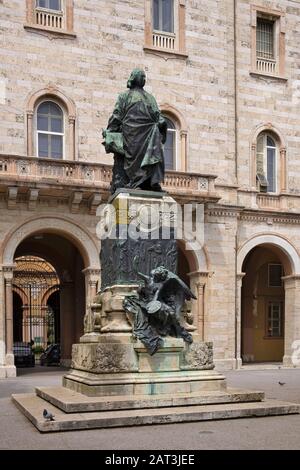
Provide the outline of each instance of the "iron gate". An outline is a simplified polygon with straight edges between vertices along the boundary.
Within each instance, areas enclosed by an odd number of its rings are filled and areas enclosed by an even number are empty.
[[[13,289],[14,295],[18,295],[21,299],[21,313],[17,319],[15,313],[15,304],[14,307],[14,322],[19,322],[19,328],[16,324],[14,329],[19,332],[22,342],[30,343],[35,354],[35,358],[39,359],[40,354],[51,344],[59,342],[59,314],[56,303],[50,301],[54,294],[59,292],[59,279],[53,267],[46,261],[36,257],[27,257],[18,257],[15,261],[17,266],[14,272]]]

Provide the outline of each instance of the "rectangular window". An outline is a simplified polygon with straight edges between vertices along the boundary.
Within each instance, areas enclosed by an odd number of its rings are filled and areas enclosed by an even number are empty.
[[[270,302],[268,306],[267,330],[267,336],[270,337],[282,337],[282,302]]]
[[[59,135],[55,135],[49,134],[38,133],[38,156],[44,158],[63,159],[63,136]]]
[[[276,149],[267,147],[267,178],[268,184],[267,191],[270,192],[275,192],[276,190],[276,164],[275,153]]]
[[[186,0],[145,0],[145,43],[144,50],[152,51],[154,50],[159,52],[163,55],[170,54],[180,58],[186,58],[187,56],[185,48],[185,32]]]
[[[153,29],[158,31],[162,31],[172,33],[174,33],[174,0],[153,0]]]
[[[269,287],[282,287],[282,278],[283,274],[282,265],[280,264],[269,264],[268,267],[268,283]]]
[[[281,10],[277,10],[265,7],[259,7],[251,5],[251,21],[252,31],[251,35],[252,53],[251,51],[252,74],[269,75],[285,79],[284,75],[285,71],[285,13]]]
[[[30,30],[45,30],[57,36],[63,36],[74,37],[76,36],[73,31],[73,20],[74,0],[26,0],[26,6],[27,4],[26,13],[27,21],[23,28]]]
[[[36,4],[37,6],[38,7],[47,9],[52,10],[60,11],[61,9],[61,0],[37,0]]]
[[[266,20],[262,18],[257,18],[257,30],[256,47],[257,57],[260,58],[270,59],[274,59],[274,22],[272,21]]]
[[[165,169],[168,170],[172,170],[176,169],[176,130],[174,129],[169,130],[168,128],[166,141],[164,145],[164,151]]]
[[[48,142],[48,135],[44,134],[39,134],[38,137],[38,156],[46,158],[49,157]]]

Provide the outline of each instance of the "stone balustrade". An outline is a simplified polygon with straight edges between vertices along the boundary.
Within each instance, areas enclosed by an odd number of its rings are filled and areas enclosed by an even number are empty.
[[[61,11],[48,10],[41,8],[36,7],[35,12],[35,21],[37,25],[45,27],[52,28],[63,29],[64,27],[64,19],[63,12]]]
[[[78,187],[93,188],[94,191],[100,190],[105,191],[109,189],[112,173],[112,166],[106,164],[78,161],[56,160],[45,158],[0,155],[0,186],[3,186],[4,181],[7,181],[6,186],[11,181],[19,185],[23,182],[34,183],[45,183],[49,185],[62,185]],[[164,189],[173,195],[177,195],[186,198],[191,197],[194,199],[206,197],[210,200],[217,200],[214,182],[217,176],[173,171],[167,171],[165,176]]]

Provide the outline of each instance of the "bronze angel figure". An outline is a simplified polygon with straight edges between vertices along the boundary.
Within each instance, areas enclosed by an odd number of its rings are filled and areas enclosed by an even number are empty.
[[[138,293],[138,297],[134,295],[127,296],[124,300],[124,309],[134,315],[133,333],[137,338],[141,340],[151,356],[163,345],[163,341],[162,337],[169,336],[182,338],[189,343],[193,342],[192,335],[181,325],[181,311],[185,301],[196,298],[187,285],[175,274],[168,270],[163,265],[151,271],[150,276],[140,273],[138,274],[144,279],[144,285],[139,288]]]

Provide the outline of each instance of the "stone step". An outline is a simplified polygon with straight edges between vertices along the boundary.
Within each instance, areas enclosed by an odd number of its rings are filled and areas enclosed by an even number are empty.
[[[225,391],[206,391],[200,393],[180,394],[175,394],[128,396],[94,397],[90,397],[73,391],[64,387],[37,387],[36,390],[37,395],[67,413],[102,411],[116,410],[121,409],[134,409],[155,408],[185,406],[214,404],[263,401],[265,392],[234,389],[228,389]]]
[[[36,427],[41,432],[47,432],[88,429],[157,424],[188,422],[241,418],[296,414],[300,412],[300,405],[283,402],[275,400],[268,400],[263,402],[247,403],[238,403],[203,405],[197,405],[185,407],[174,407],[127,410],[122,410],[95,412],[81,413],[66,413],[34,394],[20,394],[11,396],[16,405]],[[55,416],[55,421],[47,421],[43,418],[43,414],[44,407]]]

